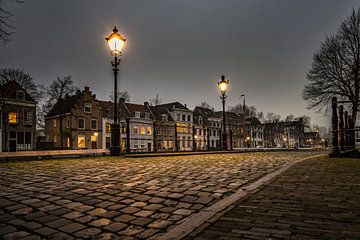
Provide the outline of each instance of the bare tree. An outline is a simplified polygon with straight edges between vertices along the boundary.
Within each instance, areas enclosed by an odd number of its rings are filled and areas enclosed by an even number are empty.
[[[42,91],[38,91],[40,86],[36,84],[31,76],[22,69],[8,68],[2,68],[4,69],[0,69],[0,85],[14,80],[29,94],[37,101],[41,98],[43,94]]]
[[[276,114],[271,112],[267,114],[266,117],[266,121],[270,123],[275,123],[280,121],[281,117],[279,114]]]
[[[155,94],[157,95],[152,99],[149,100],[151,106],[156,106],[161,104],[162,100],[159,96],[159,94]]]
[[[214,109],[211,105],[206,102],[206,100],[204,100],[197,106],[210,109]]]
[[[62,78],[59,77],[50,84],[48,88],[46,88],[42,89],[46,92],[47,97],[46,102],[42,105],[40,110],[39,111],[38,120],[38,124],[44,126],[45,124],[44,118],[46,115],[57,102],[62,100],[68,96],[73,95],[78,89],[74,84],[70,75],[69,75]],[[63,140],[63,131],[62,120],[64,116],[65,115],[60,115],[60,130],[61,148],[63,148],[64,141]]]
[[[359,101],[360,56],[360,8],[357,11],[353,10],[351,14],[343,22],[335,35],[328,37],[321,43],[320,50],[314,54],[311,68],[307,75],[307,82],[302,94],[303,98],[309,103],[308,108],[316,108],[321,110],[329,104],[333,96],[337,96],[341,100]],[[352,102],[352,118],[356,120],[359,102]]]
[[[118,101],[120,98],[124,98],[125,100],[125,102],[130,102],[130,94],[126,91],[119,91],[118,89]],[[110,101],[114,101],[114,92],[112,91],[110,95],[109,94],[109,98],[112,100]]]
[[[285,117],[285,122],[290,122],[294,120],[294,115],[292,114],[288,115]]]
[[[6,0],[0,0],[0,40],[3,41],[4,44],[8,42],[12,39],[12,36],[15,32],[15,28],[11,23],[11,18],[13,15],[9,10],[5,9],[4,5],[5,1]],[[12,2],[23,3],[23,1],[19,0],[12,0]]]

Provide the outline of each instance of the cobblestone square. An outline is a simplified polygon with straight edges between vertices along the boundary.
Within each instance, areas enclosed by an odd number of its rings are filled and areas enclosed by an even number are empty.
[[[289,162],[313,155],[313,152],[274,152],[264,153],[207,154],[203,155],[130,159],[121,159],[106,157],[83,159],[26,162],[0,164],[0,235],[5,239],[151,239],[155,239],[165,233],[188,217],[211,205],[235,192],[239,188],[256,180],[268,173],[272,172]]]

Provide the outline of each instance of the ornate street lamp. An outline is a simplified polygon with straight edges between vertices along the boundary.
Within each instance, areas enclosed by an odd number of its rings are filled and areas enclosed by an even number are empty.
[[[114,77],[114,121],[112,125],[111,123],[111,140],[110,155],[113,156],[118,156],[120,153],[120,124],[118,123],[118,119],[117,96],[117,77],[119,69],[118,67],[120,63],[120,59],[119,58],[117,58],[121,56],[121,52],[124,46],[125,40],[118,32],[118,31],[115,26],[113,30],[113,31],[109,36],[105,38],[109,46],[111,53],[114,57],[114,61],[111,62],[111,63],[113,67]]]
[[[220,97],[222,101],[223,107],[223,124],[222,143],[222,150],[227,150],[227,141],[226,128],[225,109],[225,100],[227,96],[226,95],[227,87],[228,89],[229,80],[225,80],[225,76],[223,74],[221,77],[221,81],[217,82],[219,91],[220,91],[221,95]]]

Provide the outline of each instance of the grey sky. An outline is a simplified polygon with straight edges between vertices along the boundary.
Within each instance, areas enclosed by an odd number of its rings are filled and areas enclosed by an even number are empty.
[[[238,104],[240,94],[245,94],[247,103],[265,112],[274,112],[284,116],[291,113],[295,115],[309,114],[313,121],[322,125],[327,125],[327,119],[316,113],[305,109],[306,104],[301,97],[307,71],[311,63],[312,56],[326,36],[334,33],[345,17],[349,15],[352,9],[360,6],[360,0],[309,0],[305,1],[279,0],[223,0],[183,0],[179,1],[159,0],[146,1],[92,0],[25,0],[24,4],[10,4],[10,9],[14,14],[13,23],[17,28],[14,40],[6,45],[0,45],[0,67],[19,67],[30,73],[36,81],[46,84],[60,76],[72,75],[75,82],[81,88],[85,85],[89,86],[100,99],[106,99],[113,88],[113,79],[110,62],[111,58],[104,39],[116,25],[127,41],[121,63],[119,81],[121,90],[126,90],[130,93],[132,102],[141,103],[159,94],[163,102],[180,101],[192,107],[205,100],[217,109],[222,109],[216,86],[216,82],[223,73],[231,84],[228,95],[227,106]]]

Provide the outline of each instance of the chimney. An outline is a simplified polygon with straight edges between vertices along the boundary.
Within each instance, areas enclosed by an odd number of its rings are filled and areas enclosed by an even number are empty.
[[[84,90],[85,88],[85,92],[89,92],[89,90],[90,92],[89,87],[85,86]]]
[[[185,104],[184,105],[187,109],[187,104]]]
[[[119,102],[125,103],[125,98],[121,97],[119,100]]]
[[[144,106],[149,107],[149,103],[150,102],[146,101],[144,102]]]
[[[93,94],[92,96],[95,100],[96,98],[96,94]]]

